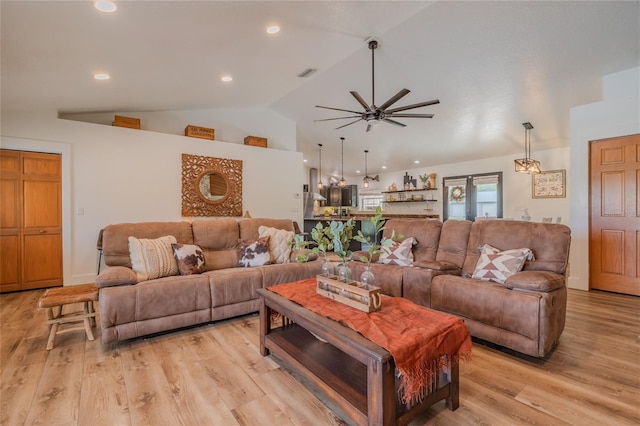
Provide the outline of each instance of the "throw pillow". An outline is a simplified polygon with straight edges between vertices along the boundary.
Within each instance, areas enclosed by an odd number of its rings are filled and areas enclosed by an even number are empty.
[[[177,243],[175,236],[165,236],[155,239],[139,239],[131,236],[128,238],[130,255],[132,266],[132,270],[136,273],[136,277],[139,282],[178,274],[178,267],[172,251],[171,244]]]
[[[184,275],[199,274],[205,272],[204,263],[205,265],[205,259],[204,254],[199,246],[195,245],[179,244],[172,244],[173,253],[177,263],[178,270],[180,275]]]
[[[266,236],[267,237],[262,237],[257,240],[239,240],[239,257],[238,266],[247,267],[262,266],[270,263],[269,241],[270,237]]]
[[[259,237],[269,236],[269,247],[271,258],[271,263],[275,263],[280,264],[289,262],[292,248],[291,244],[294,236],[294,232],[265,226],[258,227]]]
[[[472,278],[504,284],[506,279],[512,275],[522,270],[526,260],[533,260],[533,254],[530,249],[526,248],[513,249],[501,251],[488,244],[484,244],[481,249],[481,253],[475,268]]]
[[[413,262],[414,259],[412,249],[416,242],[415,238],[409,237],[399,242],[394,240],[388,251],[384,250],[380,253],[378,263],[389,264],[403,266],[410,266]]]

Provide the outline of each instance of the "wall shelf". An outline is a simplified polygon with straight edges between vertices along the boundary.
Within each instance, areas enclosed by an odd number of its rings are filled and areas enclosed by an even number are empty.
[[[405,200],[387,201],[381,201],[384,203],[404,203],[423,202],[437,202],[437,200],[428,200],[425,199],[421,200]]]
[[[431,188],[427,189],[421,189],[405,190],[387,191],[382,191],[382,193],[401,193],[412,192],[431,191],[436,191],[439,189],[435,188]]]

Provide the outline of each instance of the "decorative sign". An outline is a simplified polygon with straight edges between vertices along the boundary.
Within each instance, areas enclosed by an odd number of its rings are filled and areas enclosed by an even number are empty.
[[[565,171],[563,168],[562,170],[546,171],[532,175],[532,198],[563,198],[566,196]]]
[[[207,216],[242,216],[242,160],[237,160],[182,154],[182,217]]]

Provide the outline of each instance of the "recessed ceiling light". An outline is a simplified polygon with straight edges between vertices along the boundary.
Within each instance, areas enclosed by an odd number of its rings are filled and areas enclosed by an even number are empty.
[[[280,27],[276,25],[272,25],[272,26],[267,27],[266,32],[269,34],[275,34],[279,32],[280,31]]]
[[[94,4],[95,8],[102,12],[106,12],[110,13],[116,11],[117,7],[113,2],[109,1],[96,1]]]
[[[359,174],[362,172],[360,170],[356,170],[356,173]]]
[[[222,76],[221,79],[223,82],[231,82],[233,80],[232,76],[226,75],[224,76]]]
[[[414,160],[415,165],[416,164],[420,164],[420,161],[418,160]]]
[[[110,78],[109,74],[103,73],[97,73],[93,75],[96,80],[106,80],[110,79]]]
[[[303,162],[306,163],[309,161],[307,159],[303,159]]]
[[[387,169],[387,166],[382,165],[384,166],[380,167],[383,169]]]

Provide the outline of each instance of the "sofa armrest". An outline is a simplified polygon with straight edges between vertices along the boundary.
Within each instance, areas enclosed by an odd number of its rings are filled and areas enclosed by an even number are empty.
[[[461,267],[451,262],[443,261],[414,261],[413,266],[426,269],[430,269],[440,271],[461,271]]]
[[[522,271],[508,277],[505,282],[505,287],[512,289],[528,290],[532,291],[549,292],[561,288],[565,286],[565,277],[562,275],[557,273],[546,271]]]
[[[362,257],[369,258],[369,252],[367,251],[354,251],[351,256],[351,260],[362,262]],[[371,263],[377,263],[379,259],[381,253],[377,253],[372,256]],[[362,263],[366,263],[368,262],[364,262]]]
[[[130,268],[122,266],[113,266],[105,269],[96,277],[95,283],[98,288],[126,285],[132,285],[137,283],[136,273]]]

